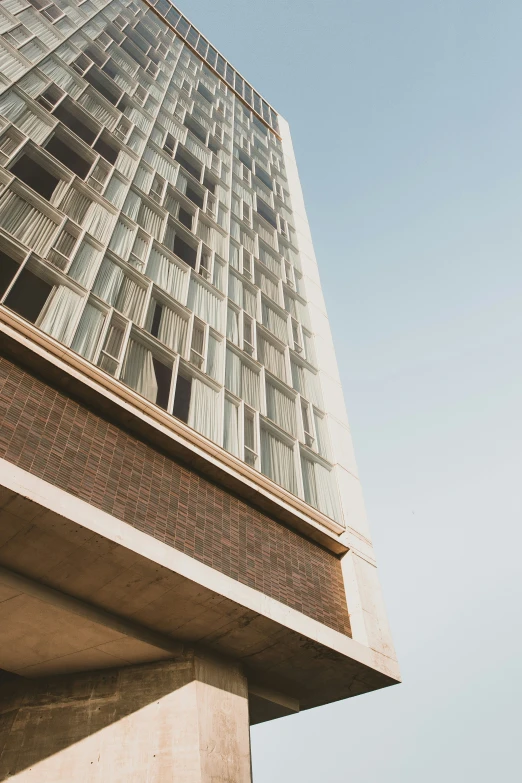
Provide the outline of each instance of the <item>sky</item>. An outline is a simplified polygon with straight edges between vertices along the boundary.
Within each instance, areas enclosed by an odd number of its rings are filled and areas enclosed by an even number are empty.
[[[521,635],[521,389],[522,288],[521,55],[522,5],[519,0],[267,0],[256,4],[239,0],[201,0],[182,5],[188,16],[290,123],[291,130],[342,378],[355,447],[388,612],[403,677],[403,684],[252,728],[254,783],[476,783],[513,780],[520,774]]]

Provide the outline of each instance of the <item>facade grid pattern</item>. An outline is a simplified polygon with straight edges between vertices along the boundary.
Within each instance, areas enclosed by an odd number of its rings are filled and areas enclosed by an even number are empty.
[[[342,522],[337,486],[331,466],[328,427],[323,405],[281,140],[245,104],[237,95],[239,83],[213,73],[148,5],[138,0],[55,0],[1,0],[0,17],[0,302],[73,350],[331,518]],[[195,49],[202,39],[190,39],[190,27],[184,35]]]

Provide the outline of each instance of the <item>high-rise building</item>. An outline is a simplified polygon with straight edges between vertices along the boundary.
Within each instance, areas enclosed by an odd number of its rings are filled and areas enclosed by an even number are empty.
[[[329,326],[287,122],[168,0],[1,0],[0,5],[0,676],[0,776],[33,781],[161,781],[246,783],[250,781],[249,724],[272,719],[393,684],[400,678],[380,591]]]

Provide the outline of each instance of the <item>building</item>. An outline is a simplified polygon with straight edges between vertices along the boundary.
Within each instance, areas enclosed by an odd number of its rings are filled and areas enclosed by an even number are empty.
[[[249,725],[391,685],[400,678],[381,596],[326,312],[287,123],[168,0],[2,0],[0,7],[0,670],[0,777],[34,781],[250,781]]]

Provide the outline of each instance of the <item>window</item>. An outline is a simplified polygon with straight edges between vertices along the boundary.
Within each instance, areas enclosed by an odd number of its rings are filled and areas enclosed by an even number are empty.
[[[263,169],[256,161],[255,168],[255,174],[258,179],[260,179],[263,184],[271,190],[273,189],[273,185],[272,180],[268,172]]]
[[[184,125],[201,141],[206,145],[207,137],[207,132],[203,126],[189,114],[187,113],[184,120]]]
[[[54,134],[44,148],[58,160],[82,179],[85,179],[92,165],[92,159],[88,159],[79,153],[78,149],[74,149],[72,142],[59,134]]]
[[[52,173],[38,162],[33,156],[23,153],[18,159],[10,168],[11,172],[44,198],[49,201],[60,181],[59,177]]]
[[[19,262],[18,262],[4,252],[0,250],[0,298],[4,295],[11,282],[19,268]]]
[[[277,228],[277,223],[276,214],[272,208],[262,199],[257,195],[257,210],[258,214],[262,217],[275,228]]]
[[[88,144],[92,144],[98,132],[98,128],[90,119],[87,113],[76,106],[68,97],[56,107],[53,113],[56,117],[74,133]]]
[[[256,418],[255,416],[255,412],[245,407],[244,410],[244,458],[245,462],[253,467],[256,467],[257,457]]]
[[[261,430],[261,472],[276,483],[285,488],[294,494],[297,494],[297,483],[293,447],[287,442],[270,430],[263,426]]]
[[[167,410],[172,376],[172,368],[167,366],[157,358],[140,341],[130,338],[122,370],[122,380],[140,394],[161,407]]]
[[[52,289],[52,285],[39,277],[33,272],[25,267],[20,273],[15,283],[11,289],[5,301],[7,306],[21,316],[34,324],[42,311]]]
[[[303,427],[305,438],[305,442],[308,447],[312,447],[315,439],[312,433],[312,428],[310,412],[310,408],[308,404],[305,400],[301,400],[301,408]]]
[[[277,424],[282,429],[295,437],[297,433],[295,401],[292,397],[273,382],[267,380],[266,389],[267,417]]]
[[[193,330],[192,334],[190,358],[192,364],[194,364],[198,369],[202,369],[205,361],[205,325],[197,319],[194,319]]]
[[[186,377],[184,375],[178,374],[175,393],[173,411],[173,415],[183,421],[188,422],[191,394],[192,380],[190,376]]]
[[[248,355],[253,356],[254,352],[254,330],[253,321],[251,317],[244,312],[243,315],[243,349]]]
[[[176,152],[175,159],[186,171],[199,181],[201,178],[202,169],[201,165],[178,145],[178,148]]]
[[[337,492],[333,475],[330,469],[318,462],[303,456],[301,458],[304,493],[306,502],[319,510],[327,516],[335,520],[339,519],[339,506]]]

